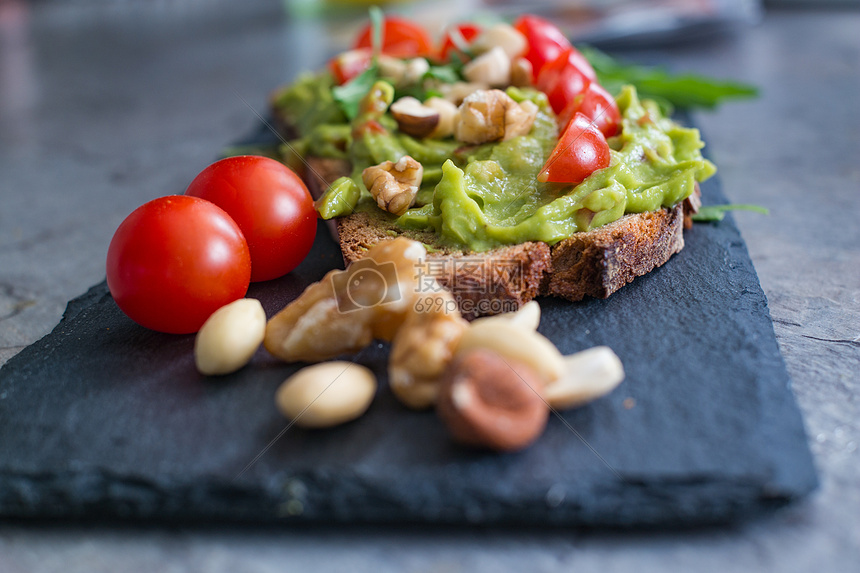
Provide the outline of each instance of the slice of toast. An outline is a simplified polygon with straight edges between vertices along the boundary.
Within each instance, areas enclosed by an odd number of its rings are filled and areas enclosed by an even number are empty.
[[[614,222],[594,230],[579,233],[552,246],[539,242],[530,242],[498,248],[478,253],[453,249],[441,244],[433,232],[401,229],[394,222],[394,218],[380,210],[363,210],[337,219],[335,230],[346,264],[361,258],[371,246],[383,240],[402,235],[424,243],[428,248],[428,265],[438,282],[453,293],[463,315],[469,319],[484,315],[512,311],[538,295],[553,295],[577,302],[587,296],[606,298],[624,285],[662,265],[684,247],[683,230],[689,222],[684,216],[698,211],[698,188],[696,195],[673,207],[652,212],[626,215]],[[309,158],[305,179],[316,198],[326,184],[349,173],[349,163],[337,160]]]

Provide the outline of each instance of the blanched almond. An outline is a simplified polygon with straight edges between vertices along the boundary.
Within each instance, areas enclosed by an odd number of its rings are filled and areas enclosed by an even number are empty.
[[[278,389],[276,395],[276,405],[281,412],[298,426],[309,428],[319,428],[335,426],[352,420],[360,416],[367,410],[376,392],[377,382],[373,372],[361,365],[344,361],[331,361],[317,364],[303,368],[286,380]]]
[[[266,329],[266,315],[259,300],[246,298],[237,300],[220,308],[212,314],[202,326],[195,339],[194,353],[196,366],[199,372],[205,375],[223,375],[237,371],[248,363],[263,341]]]

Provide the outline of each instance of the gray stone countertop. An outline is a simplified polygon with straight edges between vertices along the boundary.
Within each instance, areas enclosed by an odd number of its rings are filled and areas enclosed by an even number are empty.
[[[860,564],[860,399],[860,113],[860,11],[769,11],[760,25],[731,35],[627,56],[664,62],[670,68],[750,81],[761,87],[761,98],[695,114],[730,201],[766,205],[771,215],[735,214],[770,303],[776,335],[804,415],[822,486],[808,499],[760,519],[730,528],[651,533],[363,528],[266,529],[249,527],[122,526],[0,522],[0,571],[280,571],[284,570],[421,571],[523,570],[636,571],[694,570],[849,571]],[[216,157],[223,145],[250,130],[271,89],[292,78],[299,69],[321,65],[332,50],[317,39],[332,32],[319,23],[290,24],[279,2],[212,2],[0,3],[0,365],[56,325],[67,301],[103,279],[106,248],[115,228],[132,209],[157,196],[182,192],[196,173]]]

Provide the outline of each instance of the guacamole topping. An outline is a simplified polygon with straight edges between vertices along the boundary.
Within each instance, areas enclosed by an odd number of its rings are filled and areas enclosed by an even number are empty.
[[[532,89],[508,88],[507,93],[516,101],[532,100],[540,109],[530,133],[504,141],[468,146],[451,138],[439,140],[414,138],[399,132],[386,109],[393,94],[378,82],[362,102],[361,111],[349,124],[329,94],[331,80],[325,74],[304,78],[279,96],[289,104],[290,114],[303,119],[297,125],[302,136],[295,146],[310,155],[349,158],[353,165],[352,182],[337,181],[317,204],[326,219],[359,210],[379,209],[360,179],[363,168],[388,160],[395,161],[408,154],[424,165],[424,174],[414,207],[399,217],[387,214],[402,229],[435,230],[441,243],[481,251],[508,244],[537,241],[553,244],[574,234],[606,225],[627,213],[645,212],[673,206],[692,194],[697,183],[711,177],[716,167],[701,155],[702,142],[697,129],[683,127],[663,115],[655,102],[639,99],[633,86],[624,87],[616,100],[622,115],[621,133],[608,139],[611,157],[609,167],[596,171],[576,186],[537,182],[537,176],[557,142],[556,119],[543,93]]]

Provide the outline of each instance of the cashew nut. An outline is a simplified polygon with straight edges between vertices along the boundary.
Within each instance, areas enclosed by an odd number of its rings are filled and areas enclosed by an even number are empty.
[[[393,340],[389,362],[389,383],[396,397],[409,408],[418,409],[430,407],[436,402],[439,379],[453,356],[461,337],[468,327],[468,322],[462,318],[451,294],[446,290],[421,295],[425,311],[413,311],[408,315]]]
[[[491,141],[511,139],[516,136],[526,134],[530,131],[536,117],[538,109],[534,103],[529,101],[518,103],[501,90],[478,90],[466,98],[461,105],[455,123],[455,139],[469,143],[478,144]]]
[[[362,180],[368,189],[380,208],[399,216],[406,212],[413,203],[423,177],[423,166],[410,156],[405,155],[396,162],[386,161],[378,165],[369,167],[362,171]]]
[[[511,60],[510,58],[501,47],[494,47],[476,58],[464,66],[463,71],[463,75],[468,81],[472,82],[483,83],[495,87],[506,86],[510,84]]]
[[[493,26],[479,35],[471,44],[470,48],[474,53],[481,54],[488,52],[497,47],[502,50],[511,59],[520,56],[525,53],[528,47],[528,41],[524,35],[512,26],[506,23],[500,23]]]
[[[235,372],[247,364],[251,359],[263,340],[266,326],[266,315],[260,302],[255,299],[239,299],[216,310],[206,321],[196,335],[194,349],[195,361],[198,371],[205,375],[221,375]]]
[[[335,426],[358,418],[367,410],[376,392],[377,382],[373,373],[366,367],[346,361],[332,361],[303,368],[287,379],[276,391],[276,405],[283,414],[292,420],[295,425],[307,428],[319,428]]]
[[[537,301],[533,300],[524,305],[515,312],[504,313],[497,315],[481,317],[474,320],[471,324],[473,325],[485,323],[497,324],[500,322],[504,322],[525,330],[535,331],[539,325],[541,313],[540,306]]]
[[[564,357],[565,371],[560,377],[548,383],[544,389],[544,397],[553,408],[564,409],[579,406],[607,394],[620,384],[625,375],[622,363],[616,354],[608,346],[599,346]]]
[[[436,97],[431,97],[424,102],[424,106],[432,109],[439,114],[439,120],[434,131],[427,136],[433,138],[444,138],[453,134],[454,130],[454,123],[458,110],[457,106],[452,102],[442,98]]]
[[[499,320],[497,321],[473,322],[461,338],[457,351],[457,355],[479,348],[493,350],[504,358],[521,362],[531,367],[546,384],[561,377],[565,370],[565,364],[561,354],[552,342],[539,333],[525,329],[510,323]]]

